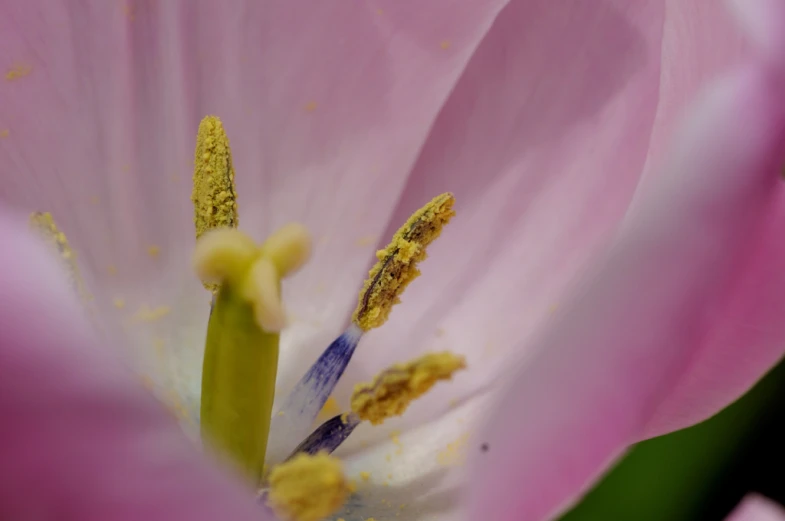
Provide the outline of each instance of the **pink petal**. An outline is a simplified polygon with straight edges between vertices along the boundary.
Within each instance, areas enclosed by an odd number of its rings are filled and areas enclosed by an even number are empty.
[[[738,508],[732,514],[727,521],[785,521],[785,511],[782,506],[770,500],[757,496],[753,495],[746,498]]]
[[[563,508],[624,448],[641,437],[654,412],[671,389],[696,366],[696,357],[734,345],[734,365],[716,355],[704,359],[730,380],[731,391],[724,386],[710,390],[727,401],[739,374],[756,377],[765,365],[760,359],[772,360],[781,354],[785,331],[781,321],[749,322],[765,306],[757,307],[761,294],[767,295],[769,281],[757,280],[756,291],[746,283],[769,264],[757,256],[766,245],[782,236],[782,230],[773,235],[772,221],[785,206],[785,192],[778,175],[785,129],[785,108],[781,86],[762,70],[748,69],[717,85],[696,109],[685,128],[677,136],[667,164],[638,200],[611,249],[592,266],[556,319],[531,346],[536,355],[514,374],[506,394],[487,421],[492,427],[480,438],[492,448],[477,460],[470,504],[472,518],[541,521]],[[751,345],[740,334],[743,330],[757,342]],[[737,337],[719,336],[724,327]]]
[[[657,171],[667,150],[672,135],[685,109],[707,82],[728,70],[732,66],[743,62],[751,54],[749,46],[722,2],[706,2],[702,0],[666,0],[666,16],[662,34],[662,72],[659,83],[659,99],[644,174],[645,178]]]
[[[195,134],[200,117],[211,112],[222,117],[232,143],[240,193],[241,225],[259,239],[286,221],[300,220],[315,233],[315,259],[286,290],[286,301],[306,327],[289,339],[282,357],[283,379],[298,377],[310,355],[294,348],[321,349],[343,326],[367,267],[375,238],[381,233],[436,115],[505,0],[479,0],[456,9],[450,1],[343,2],[215,1],[96,0],[43,7],[25,1],[1,0],[0,32],[3,54],[0,107],[0,157],[5,169],[0,198],[24,209],[51,210],[106,293],[97,295],[110,310],[112,298],[124,299],[123,316],[134,313],[141,305],[173,307],[165,329],[179,331],[166,341],[199,351],[189,331],[203,332],[209,300],[189,269],[188,258],[193,241],[190,183]],[[148,245],[161,247],[158,256],[148,256]]]
[[[779,0],[730,0],[726,2],[737,17],[741,25],[745,28],[750,39],[768,61],[785,71],[785,35],[783,35],[782,28],[785,23],[785,4]]]
[[[246,490],[202,459],[171,418],[151,396],[140,388],[105,348],[101,349],[90,335],[86,320],[49,254],[26,233],[23,222],[8,216],[4,208],[0,214],[0,241],[5,249],[0,259],[0,405],[0,462],[0,511],[4,519],[55,519],[88,521],[187,520],[258,520],[267,518],[254,503],[252,491]]]
[[[414,404],[400,424],[389,423],[391,429],[433,418],[434,411],[446,409],[451,399],[464,397],[493,382],[510,357],[560,303],[565,286],[615,228],[630,202],[644,163],[657,104],[663,7],[661,1],[571,2],[570,7],[548,0],[513,2],[501,14],[470,63],[438,119],[415,168],[387,235],[430,195],[449,190],[455,192],[457,215],[431,249],[421,275],[407,290],[387,325],[365,337],[344,381],[347,395],[353,382],[366,379],[389,364],[413,357],[417,351],[449,349],[467,355],[469,370]]]

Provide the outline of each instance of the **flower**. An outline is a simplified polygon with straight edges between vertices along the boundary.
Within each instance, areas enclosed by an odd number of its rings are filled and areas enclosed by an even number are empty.
[[[194,243],[185,181],[197,120],[206,113],[220,113],[232,137],[242,218],[257,240],[288,221],[302,220],[316,236],[314,261],[284,288],[284,301],[297,314],[283,340],[280,388],[291,388],[310,360],[341,331],[374,244],[422,203],[422,194],[453,190],[462,205],[451,235],[434,245],[426,283],[413,286],[384,329],[369,334],[345,376],[358,382],[427,345],[443,343],[468,358],[467,377],[428,396],[393,428],[407,431],[350,462],[350,474],[404,447],[391,469],[409,484],[398,492],[421,503],[410,515],[433,508],[443,514],[459,503],[453,494],[462,472],[451,472],[452,455],[465,444],[488,458],[478,466],[477,508],[486,515],[515,503],[507,499],[489,507],[489,469],[507,469],[496,459],[516,452],[503,436],[470,445],[459,424],[484,406],[483,394],[524,345],[531,358],[519,410],[529,412],[527,454],[547,437],[588,455],[614,455],[630,441],[704,417],[748,386],[778,354],[767,342],[751,360],[735,360],[734,381],[700,409],[681,411],[704,386],[675,387],[673,403],[662,405],[659,421],[643,422],[635,413],[643,402],[630,399],[628,414],[638,422],[598,450],[577,431],[567,432],[547,420],[548,410],[524,406],[553,403],[607,427],[615,409],[586,416],[605,401],[583,403],[547,370],[564,349],[542,356],[533,347],[547,345],[548,323],[564,324],[576,307],[563,299],[571,280],[610,238],[627,210],[642,174],[647,181],[684,98],[742,47],[733,33],[710,46],[726,51],[717,63],[702,63],[707,44],[681,32],[683,19],[706,21],[707,32],[724,24],[715,6],[640,1],[624,8],[579,1],[567,11],[554,2],[478,1],[456,13],[445,3],[398,2],[390,5],[314,4],[307,9],[290,4],[135,2],[122,5],[99,2],[35,11],[25,3],[6,2],[1,8],[15,24],[1,34],[9,53],[1,117],[3,164],[14,165],[14,176],[4,176],[2,198],[15,206],[53,212],[77,251],[102,324],[113,324],[106,311],[133,318],[124,337],[138,364],[180,400],[184,418],[194,420],[201,352],[209,307],[203,289],[185,265]],[[178,453],[164,455],[184,486],[205,496],[187,507],[192,519],[212,513],[247,515],[233,489],[178,446]],[[107,396],[120,400],[135,430],[149,415],[155,431],[177,437],[116,368],[109,372],[117,384],[99,378],[94,367],[80,368],[87,382],[99,379]],[[580,474],[553,490],[554,472],[528,488],[541,517],[575,494],[602,462],[590,461]],[[68,311],[47,307],[47,299],[66,307],[67,297],[28,295],[37,281],[28,272],[11,295],[66,332]],[[136,459],[155,449],[122,437],[108,442],[106,457],[117,444]],[[579,368],[576,356],[567,369],[588,378],[598,362],[615,371],[613,352]],[[77,351],[76,359],[101,366],[114,367],[106,357]],[[94,425],[81,408],[73,413],[85,425],[68,427],[79,433]],[[30,347],[52,344],[56,340],[37,330]],[[667,370],[669,359],[652,356],[652,369]],[[544,462],[559,461],[561,451],[549,447]],[[208,497],[220,498],[203,513],[197,509]],[[176,512],[182,495],[166,489]],[[491,423],[506,426],[510,407]],[[65,429],[58,415],[43,424]],[[86,335],[71,331],[69,346]],[[529,462],[524,472],[543,472]],[[82,495],[85,508],[99,508]],[[688,373],[699,378],[704,364]],[[443,461],[423,454],[444,453]],[[450,411],[451,399],[464,405]]]
[[[746,498],[731,516],[728,521],[780,521],[785,518],[785,512],[780,506],[769,500],[758,496],[753,495]]]

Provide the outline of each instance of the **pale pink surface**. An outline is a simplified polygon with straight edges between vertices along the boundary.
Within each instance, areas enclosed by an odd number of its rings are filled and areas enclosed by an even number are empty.
[[[192,210],[189,198],[195,134],[200,117],[212,112],[222,117],[232,143],[240,196],[241,226],[259,239],[286,221],[300,220],[315,234],[315,260],[284,288],[285,298],[295,317],[307,321],[304,327],[290,331],[282,355],[281,383],[291,382],[345,324],[375,245],[403,188],[407,174],[437,114],[469,58],[505,1],[481,0],[453,10],[451,1],[422,2],[411,0],[380,5],[353,2],[153,1],[59,3],[45,6],[21,0],[1,0],[0,7],[1,70],[30,67],[29,74],[11,81],[0,80],[0,128],[9,132],[0,142],[4,173],[0,198],[20,208],[50,210],[78,249],[81,261],[98,284],[101,307],[112,312],[111,299],[122,297],[126,316],[141,306],[170,306],[167,344],[197,351],[179,364],[198,378],[199,354],[209,300],[190,270],[188,259],[193,243]],[[148,244],[161,247],[157,258],[147,255]]]
[[[766,498],[752,495],[746,498],[726,521],[785,521],[785,511],[782,506]]]
[[[675,118],[702,83],[747,52],[716,2],[588,0],[565,5],[554,1],[472,2],[456,10],[451,2],[397,2],[389,4],[264,2],[89,2],[38,7],[27,1],[0,0],[0,38],[5,68],[32,66],[28,75],[0,83],[0,122],[3,175],[0,198],[23,208],[52,210],[97,284],[102,313],[112,298],[123,297],[126,316],[140,304],[172,306],[171,315],[139,335],[147,345],[158,335],[180,350],[158,374],[194,404],[208,299],[187,268],[192,239],[188,181],[197,119],[211,111],[222,117],[232,140],[240,194],[241,227],[259,238],[287,220],[301,220],[316,233],[315,261],[285,287],[285,298],[295,317],[283,343],[281,383],[284,389],[344,325],[375,244],[431,195],[449,189],[457,194],[460,212],[385,328],[368,336],[349,370],[344,390],[391,362],[404,360],[423,350],[448,348],[468,355],[472,370],[414,406],[404,423],[420,422],[446,409],[451,397],[464,398],[493,381],[510,356],[533,357],[548,342],[528,342],[542,324],[559,319],[552,331],[573,332],[576,305],[563,297],[568,283],[610,237],[626,211],[642,173],[654,187],[667,183],[658,174]],[[613,389],[631,417],[591,393],[568,395],[582,384],[603,388],[629,363],[608,345],[603,355],[581,350],[569,361],[561,348],[533,360],[522,389],[531,442],[520,453],[539,450],[521,469],[529,478],[575,455],[580,466],[560,487],[548,479],[525,482],[531,495],[555,505],[574,493],[598,467],[630,441],[702,419],[747,389],[779,354],[780,325],[767,322],[780,308],[764,299],[758,308],[733,310],[755,294],[755,280],[718,304],[724,319],[743,317],[724,326],[733,341],[695,343],[674,356],[675,346],[647,353],[648,377],[627,373]],[[762,277],[777,264],[750,252],[744,259],[722,257],[722,266],[760,262],[751,272]],[[609,320],[596,334],[624,335],[631,323]],[[564,433],[561,422],[571,418],[592,423],[580,432]],[[609,279],[599,278],[594,291],[622,291]],[[685,277],[689,267],[669,264],[674,276]],[[638,201],[645,207],[652,193],[645,184]],[[157,258],[145,253],[149,244],[162,246]],[[669,216],[671,200],[655,210]],[[558,371],[576,372],[565,384]],[[691,303],[673,300],[673,309]]]
[[[146,392],[128,370],[120,366],[114,353],[96,344],[84,315],[50,254],[28,233],[25,221],[1,211],[0,216],[0,243],[4,244],[0,264],[0,396],[0,519],[86,521],[262,520],[268,518],[253,501],[253,495],[219,471],[194,447],[168,412]]]
[[[780,354],[785,328],[779,319],[785,309],[785,296],[769,297],[769,290],[782,281],[758,280],[758,276],[783,263],[771,246],[783,235],[782,211],[785,206],[785,187],[779,177],[785,134],[785,105],[780,84],[763,68],[747,68],[715,86],[695,109],[685,127],[676,135],[667,161],[625,220],[612,248],[595,262],[556,319],[531,346],[538,354],[515,374],[505,396],[488,420],[491,427],[480,438],[493,449],[477,459],[471,514],[503,521],[549,519],[629,444],[639,439],[665,397],[701,361],[733,385],[750,365],[762,370]],[[727,401],[734,387],[703,388],[702,400],[714,392]]]
[[[725,0],[731,9],[737,16],[740,22],[744,27],[750,39],[769,63],[785,71],[785,35],[781,29],[785,23],[785,3],[779,0]]]

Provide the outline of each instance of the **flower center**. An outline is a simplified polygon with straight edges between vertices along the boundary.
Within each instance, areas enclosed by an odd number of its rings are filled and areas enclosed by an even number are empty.
[[[351,412],[339,414],[312,430],[318,415],[340,379],[364,333],[385,323],[406,287],[420,274],[418,263],[426,259],[426,247],[436,239],[454,214],[452,193],[440,194],[414,213],[394,235],[390,244],[376,254],[378,259],[363,286],[349,327],[328,346],[285,399],[280,410],[272,414],[281,330],[287,325],[280,290],[281,280],[299,269],[310,256],[311,244],[307,230],[297,223],[284,226],[259,245],[239,230],[234,170],[228,139],[219,118],[210,115],[201,121],[197,137],[192,196],[197,244],[192,258],[195,272],[212,295],[203,359],[200,416],[202,439],[237,466],[255,487],[265,483],[268,502],[281,516],[297,521],[315,521],[336,512],[353,491],[352,483],[344,478],[340,463],[330,455],[363,420],[376,425],[390,417],[402,414],[413,400],[427,392],[437,381],[450,379],[455,371],[465,368],[465,360],[448,352],[432,354],[386,369],[370,383],[356,385],[351,401]],[[76,291],[86,305],[90,299],[76,262],[76,255],[49,213],[34,212],[29,221],[59,257]]]

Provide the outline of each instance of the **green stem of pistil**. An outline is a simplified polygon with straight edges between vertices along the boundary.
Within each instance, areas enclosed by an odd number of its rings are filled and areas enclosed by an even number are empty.
[[[224,284],[219,291],[214,303],[208,324],[202,378],[201,415],[201,430],[203,440],[228,456],[257,486],[261,481],[272,412],[279,350],[279,334],[265,332],[257,324],[251,306],[234,291],[230,284]]]

